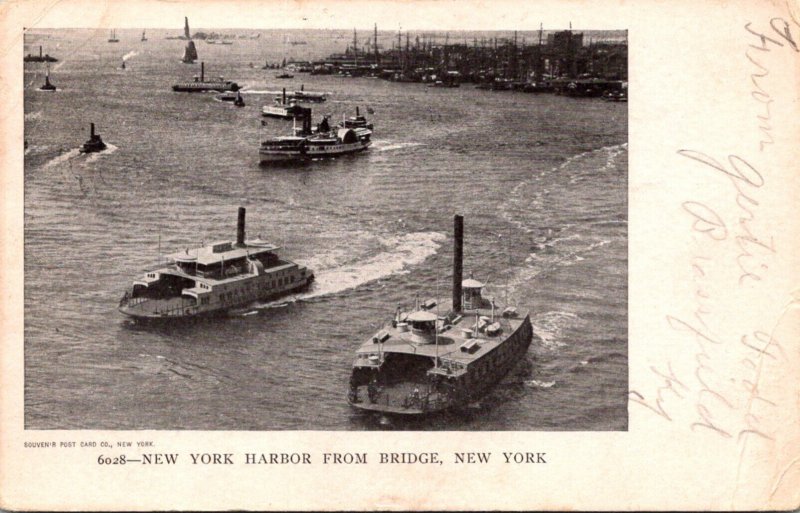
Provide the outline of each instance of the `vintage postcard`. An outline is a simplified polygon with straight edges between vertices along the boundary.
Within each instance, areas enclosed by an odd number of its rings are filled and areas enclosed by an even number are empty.
[[[53,2],[30,0],[0,5],[2,140],[0,416],[0,507],[13,510],[565,510],[788,510],[800,507],[800,309],[797,205],[800,96],[800,4],[793,0],[670,3],[387,0]]]

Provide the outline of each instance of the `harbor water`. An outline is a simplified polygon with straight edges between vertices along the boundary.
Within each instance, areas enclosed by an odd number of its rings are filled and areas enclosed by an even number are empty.
[[[368,429],[460,430],[627,430],[627,104],[543,94],[480,91],[468,84],[453,90],[372,79],[296,74],[294,80],[275,80],[276,70],[260,70],[266,60],[277,62],[286,54],[282,31],[261,31],[259,39],[235,39],[233,45],[196,44],[208,76],[222,75],[244,87],[245,108],[215,101],[212,94],[174,93],[170,85],[199,73],[199,66],[179,63],[185,41],[163,39],[170,31],[147,30],[148,42],[139,41],[140,30],[118,30],[119,43],[107,44],[107,30],[42,31],[25,39],[61,59],[50,70],[56,93],[36,90],[44,82],[45,64],[25,63],[25,427],[29,429],[363,430]],[[419,421],[384,420],[351,409],[346,399],[354,350],[393,315],[398,304],[411,307],[416,299],[449,298],[452,272],[452,215],[465,215],[464,273],[487,283],[485,295],[530,311],[536,336],[524,361],[487,396],[465,410]],[[247,234],[282,245],[284,256],[313,268],[317,280],[310,291],[282,301],[253,304],[224,317],[171,325],[151,326],[132,323],[116,311],[119,299],[132,280],[159,263],[159,255],[234,237],[239,205],[247,207]],[[258,146],[263,137],[290,133],[291,121],[270,120],[262,127],[260,109],[283,87],[299,90],[302,82],[306,90],[329,92],[328,102],[313,106],[315,119],[327,113],[336,121],[360,108],[376,124],[372,147],[362,154],[297,166],[259,167]],[[299,59],[343,49],[348,32],[304,31],[294,36],[309,43],[291,49]],[[109,149],[89,156],[78,151],[93,121]]]

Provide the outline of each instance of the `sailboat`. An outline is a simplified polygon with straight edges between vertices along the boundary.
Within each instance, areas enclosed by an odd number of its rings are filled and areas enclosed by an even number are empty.
[[[147,31],[143,30],[141,38],[142,43],[143,42],[147,41],[146,32]]]
[[[118,43],[119,41],[120,40],[116,38],[115,29],[111,29],[110,36],[108,40],[109,43]]]
[[[194,63],[194,61],[198,59],[197,51],[194,42],[191,38],[189,26],[188,21],[188,17],[185,17],[184,37],[188,40],[183,56],[181,60],[184,63]]]

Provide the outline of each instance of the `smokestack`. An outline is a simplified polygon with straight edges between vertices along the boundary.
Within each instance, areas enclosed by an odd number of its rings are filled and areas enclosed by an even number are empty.
[[[454,215],[454,246],[453,269],[453,290],[452,294],[453,312],[460,312],[462,309],[462,291],[463,269],[463,216],[459,215]]]
[[[285,86],[282,90],[282,104],[286,104],[286,89]]]
[[[42,47],[40,44],[39,51],[39,58],[41,59],[43,57],[42,52]]]
[[[201,62],[201,76],[200,81],[203,82],[204,80],[204,62]]]
[[[356,116],[359,116],[359,108],[357,105],[356,110]]]
[[[245,217],[246,209],[243,207],[239,207],[238,212],[237,234],[237,238],[236,245],[240,247],[244,245],[245,237]]]
[[[92,123],[90,123],[90,134],[91,138],[94,138],[95,136],[95,125],[92,121]]]

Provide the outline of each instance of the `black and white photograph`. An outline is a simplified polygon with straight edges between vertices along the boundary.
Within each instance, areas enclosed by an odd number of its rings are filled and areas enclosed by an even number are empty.
[[[800,309],[797,205],[800,90],[800,3],[796,0],[591,2],[576,0],[18,0],[0,4],[0,270],[0,509],[17,511],[793,511],[800,505],[800,403],[798,399]]]
[[[349,30],[272,28],[221,29],[188,13],[160,28],[28,29],[24,34],[25,429],[64,429],[616,431],[627,429],[627,250],[628,88],[627,32],[572,25],[501,31],[437,31],[398,27],[385,18]]]

